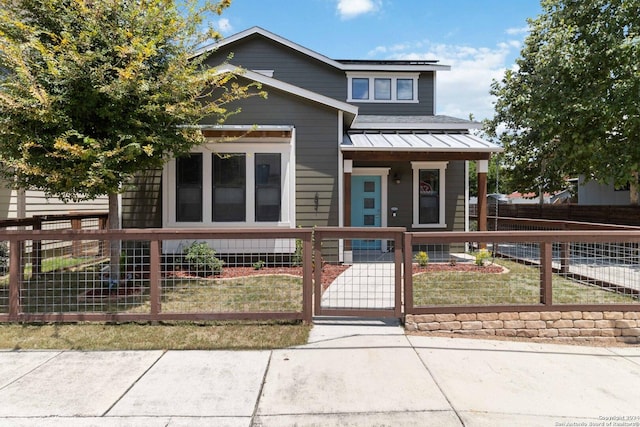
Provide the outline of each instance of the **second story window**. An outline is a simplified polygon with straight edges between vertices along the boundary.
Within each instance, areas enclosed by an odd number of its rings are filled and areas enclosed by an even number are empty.
[[[417,84],[418,78],[418,73],[379,73],[347,73],[348,83],[348,102],[372,102],[405,103],[418,102]]]

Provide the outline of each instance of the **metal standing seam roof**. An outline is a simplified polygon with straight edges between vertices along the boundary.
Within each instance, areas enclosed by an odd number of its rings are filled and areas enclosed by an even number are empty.
[[[471,134],[461,133],[419,132],[350,132],[344,136],[344,140],[340,147],[344,151],[444,151],[449,152],[453,151],[460,152],[503,152],[501,147]]]

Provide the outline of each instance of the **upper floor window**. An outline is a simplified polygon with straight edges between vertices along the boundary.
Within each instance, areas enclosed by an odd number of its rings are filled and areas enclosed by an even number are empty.
[[[399,74],[379,73],[347,73],[348,81],[348,97],[347,101],[352,102],[418,102],[417,84],[418,78],[418,73],[411,74],[403,73]]]

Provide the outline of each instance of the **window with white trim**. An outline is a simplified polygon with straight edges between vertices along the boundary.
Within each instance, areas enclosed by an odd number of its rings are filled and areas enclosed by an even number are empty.
[[[405,103],[418,102],[418,73],[347,73],[348,81],[348,102],[396,102]]]
[[[197,151],[171,161],[166,165],[164,174],[166,185],[164,190],[165,204],[165,226],[175,227],[226,226],[286,226],[295,221],[295,188],[293,164],[293,142],[286,143],[260,142],[248,144],[244,142],[236,143],[213,144],[216,152],[201,147]]]
[[[417,228],[441,228],[446,227],[445,216],[445,175],[447,162],[412,162],[413,176],[413,222],[412,227]]]

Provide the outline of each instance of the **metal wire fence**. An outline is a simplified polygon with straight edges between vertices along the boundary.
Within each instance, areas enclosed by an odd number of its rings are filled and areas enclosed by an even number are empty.
[[[197,231],[175,233],[143,230],[127,230],[116,232],[99,231],[70,234],[46,231],[26,233],[14,232],[5,233],[11,242],[10,270],[0,283],[0,320],[63,321],[94,320],[188,320],[254,318],[310,319],[311,285],[310,257],[311,253],[311,231],[279,230],[241,231],[228,233]],[[20,249],[31,243],[45,244],[55,238],[83,248],[69,255],[65,244],[42,252],[47,258],[40,260]],[[108,246],[112,240],[119,248],[115,259],[97,248]],[[36,273],[32,267],[38,261],[42,269]]]
[[[445,309],[457,311],[470,310],[472,306],[483,311],[508,309],[527,311],[539,309],[585,309],[590,306],[609,307],[616,310],[625,307],[635,309],[640,308],[640,231],[570,232],[566,231],[548,232],[511,232],[460,233],[457,239],[451,234],[409,233],[405,237],[405,250],[413,253],[413,259],[405,253],[405,264],[411,263],[410,267],[405,266],[405,289],[408,311],[418,307],[421,312]],[[466,240],[475,233],[480,243]],[[448,243],[431,243],[443,239]]]

